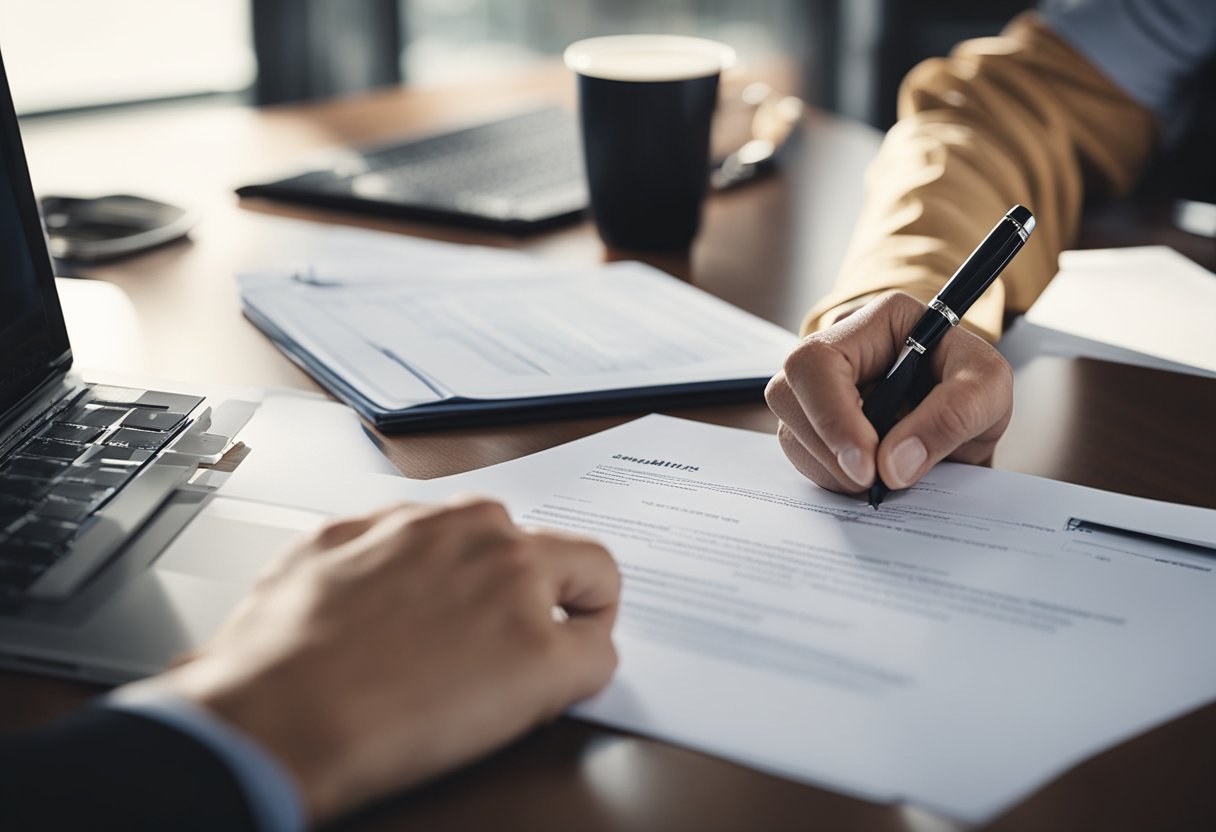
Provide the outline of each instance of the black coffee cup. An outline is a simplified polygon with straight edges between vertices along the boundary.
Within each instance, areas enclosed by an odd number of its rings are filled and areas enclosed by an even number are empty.
[[[591,209],[599,234],[609,247],[628,250],[666,252],[687,251],[698,230],[709,169],[709,138],[721,71],[734,61],[734,51],[722,44],[697,38],[653,35],[599,37],[574,43],[565,51],[566,64],[578,74],[580,116]]]

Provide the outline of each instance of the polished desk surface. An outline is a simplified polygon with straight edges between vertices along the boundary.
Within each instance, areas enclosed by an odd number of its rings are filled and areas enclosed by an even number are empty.
[[[288,169],[317,150],[466,123],[536,104],[573,101],[573,86],[563,71],[547,68],[472,88],[388,91],[345,101],[261,110],[211,105],[184,111],[154,108],[105,118],[40,119],[23,125],[34,183],[40,193],[137,192],[201,207],[206,216],[190,239],[121,263],[81,271],[123,288],[138,312],[140,351],[122,369],[170,379],[317,389],[241,317],[232,275],[250,265],[282,262],[311,230],[297,220],[348,223],[446,240],[520,248],[553,260],[586,264],[627,255],[605,251],[588,222],[522,239],[235,200],[232,188]],[[757,829],[949,830],[956,824],[909,807],[875,805],[764,774],[682,748],[569,720],[559,720],[473,767],[351,819],[346,826],[361,829]],[[1090,361],[1044,358],[1020,371],[1014,420],[994,459],[995,466],[1133,494],[1216,507],[1216,389],[1211,381]],[[829,286],[860,204],[860,175],[881,137],[866,127],[813,112],[784,174],[708,200],[702,233],[688,259],[650,258],[652,262],[739,306],[790,328]],[[1191,828],[1216,824],[1216,706],[1208,707],[1103,753],[1062,775],[991,825],[993,829],[1092,829]],[[385,452],[407,476],[430,478],[519,457],[620,423],[628,416],[384,437]],[[96,688],[16,673],[0,673],[0,728],[36,724],[83,703]],[[1128,236],[1146,217],[1118,206],[1100,215],[1089,234],[1095,245],[1165,241],[1213,269],[1216,259],[1210,243],[1158,225],[1154,236]],[[675,415],[770,432],[775,420],[759,404],[680,411]],[[724,149],[739,138],[749,115],[736,101],[741,79],[726,83],[715,143]]]

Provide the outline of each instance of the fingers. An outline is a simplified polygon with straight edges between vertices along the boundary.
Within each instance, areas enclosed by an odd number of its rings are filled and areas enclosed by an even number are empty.
[[[1012,410],[1013,382],[1009,365],[995,350],[980,338],[964,330],[952,330],[943,338],[934,361],[942,378],[921,403],[893,427],[878,449],[878,468],[884,482],[892,488],[905,488],[916,482],[935,464],[945,458],[974,463],[986,461],[1008,423]]]
[[[874,479],[878,435],[862,413],[862,400],[858,390],[859,383],[882,376],[894,360],[905,335],[925,309],[914,298],[894,293],[881,297],[828,330],[805,339],[788,357],[783,372],[773,379],[765,393],[770,406],[786,427],[786,435],[781,444],[800,471],[822,486],[839,491],[856,492],[870,486]]]
[[[799,427],[794,427],[784,421],[779,424],[777,434],[779,443],[784,453],[798,471],[821,487],[840,492],[856,492],[859,488],[858,484],[840,470],[839,463],[814,432],[803,415],[799,413],[794,418]],[[821,460],[828,460],[827,466]]]
[[[559,648],[553,655],[554,674],[562,680],[557,689],[558,698],[553,704],[554,713],[560,712],[571,702],[586,698],[599,690],[607,683],[616,667],[617,657],[610,635],[618,608],[621,585],[620,573],[606,549],[594,542],[570,535],[547,532],[528,533],[532,553],[548,587],[547,599],[568,613],[564,620],[560,616],[552,618],[552,631]]]
[[[347,534],[346,522],[353,528],[370,523],[372,533],[382,536],[384,546],[395,551],[412,548],[434,554],[442,550],[472,560],[490,556],[495,552],[512,553],[526,561],[534,561],[548,587],[552,605],[560,606],[572,615],[571,620],[592,619],[611,629],[620,590],[620,577],[614,561],[602,546],[582,536],[551,530],[522,531],[514,524],[502,503],[475,495],[456,495],[437,505],[402,504],[387,507],[365,518],[334,524],[332,535]]]
[[[863,415],[857,386],[860,379],[858,364],[829,341],[807,340],[787,360],[785,376],[796,405],[783,416],[783,421],[816,459],[843,485],[853,485],[842,490],[854,491],[868,486],[873,478],[873,460],[878,441],[876,432]]]
[[[369,561],[369,567],[407,555],[436,555],[454,550],[466,553],[479,551],[488,541],[514,533],[514,526],[505,508],[499,503],[477,495],[458,494],[438,504],[399,503],[383,507],[368,517],[373,521],[366,530],[367,540],[356,541],[334,553],[340,557],[345,555]]]
[[[541,564],[553,593],[553,604],[561,607],[569,613],[571,622],[588,620],[598,625],[611,627],[619,600],[621,585],[620,573],[612,557],[603,546],[586,538],[558,532],[540,531],[527,533],[533,545],[535,556]]]
[[[427,574],[432,581],[448,580],[467,587],[483,584],[488,590],[482,601],[514,609],[536,623],[561,645],[552,658],[562,707],[603,687],[617,662],[610,635],[619,602],[621,578],[613,559],[602,546],[582,536],[546,530],[522,531],[513,523],[503,504],[476,495],[457,495],[435,505],[403,503],[386,506],[364,516],[330,522],[314,535],[309,550],[329,555],[325,560],[343,576],[380,583],[396,581],[398,572],[412,576]],[[550,615],[555,606],[567,612],[566,619],[557,623]],[[420,562],[430,563],[429,571],[419,573]]]
[[[1012,406],[1012,377],[1007,364],[990,345],[965,330],[951,330],[933,352],[933,374],[942,380],[916,409],[898,423],[879,446],[878,435],[863,414],[859,388],[882,377],[894,361],[907,335],[925,311],[924,305],[908,296],[893,292],[877,299],[830,328],[805,339],[788,357],[783,370],[772,379],[765,393],[770,407],[781,421],[777,436],[785,454],[799,471],[823,487],[842,492],[858,492],[870,486],[878,473],[891,488],[907,488],[944,457],[975,463],[987,459],[1008,422]]]

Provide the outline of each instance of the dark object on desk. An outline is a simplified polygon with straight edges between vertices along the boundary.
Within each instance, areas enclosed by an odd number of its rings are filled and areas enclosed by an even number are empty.
[[[579,217],[586,208],[588,200],[576,121],[571,113],[554,106],[451,132],[371,148],[343,150],[325,165],[276,182],[242,187],[236,192],[243,197],[261,197],[410,219],[429,220],[517,233],[541,230]]]
[[[907,338],[904,347],[892,367],[865,400],[862,411],[877,431],[880,441],[895,424],[897,410],[908,394],[916,377],[920,358],[940,340],[949,327],[957,326],[962,316],[991,284],[1027,241],[1035,225],[1035,219],[1029,210],[1020,205],[1014,205],[959,268],[935,298]],[[869,492],[868,503],[876,509],[889,489],[877,475]]]
[[[577,76],[580,121],[592,213],[599,235],[610,249],[658,252],[687,252],[699,229],[710,167],[710,133],[717,104],[720,74],[735,62],[734,50],[723,44],[699,38],[657,35],[618,35],[580,40],[565,49],[564,62]]]
[[[176,240],[186,235],[199,219],[197,213],[162,202],[132,195],[119,194],[90,198],[47,196],[40,198],[40,210],[45,224],[52,256],[57,259],[81,262],[97,262],[135,254]]]
[[[576,116],[553,106],[455,131],[368,148],[343,150],[326,160],[326,164],[279,181],[240,187],[237,194],[345,210],[516,233],[535,232],[578,220],[589,204]],[[791,97],[771,96],[758,104],[750,141],[711,168],[711,188],[722,191],[763,177],[776,169],[781,152],[801,116],[801,102]]]

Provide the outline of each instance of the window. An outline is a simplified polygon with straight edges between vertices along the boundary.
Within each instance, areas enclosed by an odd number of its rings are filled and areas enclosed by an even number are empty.
[[[250,27],[250,0],[211,0],[191,2],[167,0],[0,0],[0,44],[19,114],[208,93],[244,91],[250,87],[256,74]]]
[[[599,35],[648,32],[695,35],[720,40],[734,47],[744,61],[758,60],[777,53],[792,54],[797,46],[792,41],[801,34],[798,13],[799,0],[615,0],[606,3],[589,0],[402,0],[406,39],[402,65],[405,80],[417,84],[475,81],[504,68],[524,66],[549,56],[559,55],[566,45],[581,38]]]

